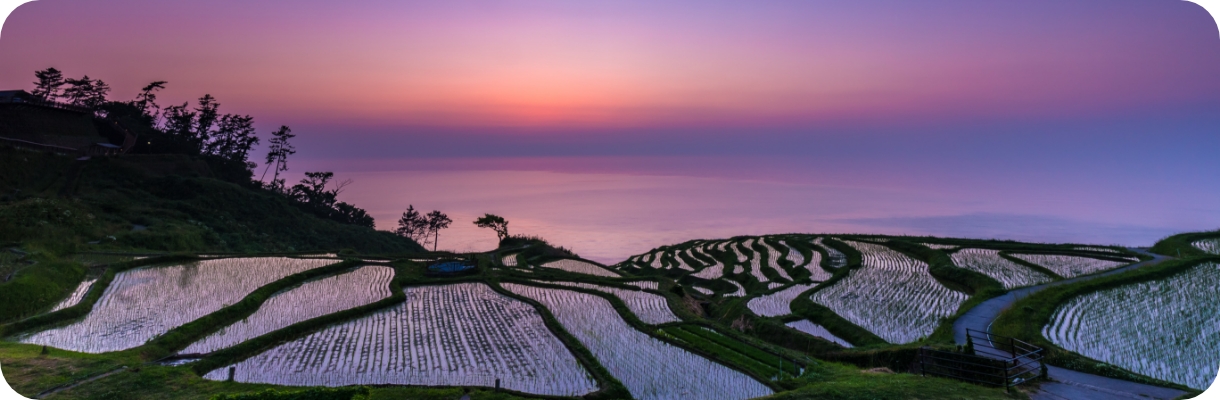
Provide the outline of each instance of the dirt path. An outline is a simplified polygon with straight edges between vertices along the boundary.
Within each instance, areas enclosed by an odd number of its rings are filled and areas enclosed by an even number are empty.
[[[1137,383],[1078,372],[1048,365],[1048,372],[1051,382],[1045,382],[1031,392],[1031,398],[1037,400],[1082,399],[1082,400],[1127,398],[1138,399],[1173,399],[1185,394],[1183,391]],[[953,329],[956,343],[965,345],[967,329],[990,332],[991,324],[1002,312],[1010,307],[1018,300],[1049,287],[1079,282],[1122,273],[1132,270],[1158,264],[1173,258],[1150,253],[1143,249],[1130,249],[1135,252],[1153,257],[1153,259],[1097,274],[1079,277],[1013,290],[1002,296],[988,300],[971,309],[954,323]]]

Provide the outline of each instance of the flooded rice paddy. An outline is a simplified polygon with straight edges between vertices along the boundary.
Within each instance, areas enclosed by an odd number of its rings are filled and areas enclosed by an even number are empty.
[[[1057,345],[1071,351],[1145,375],[1202,390],[1207,389],[1216,377],[1216,369],[1220,361],[1220,312],[1220,263],[1204,263],[1169,278],[1098,291],[1071,299],[1057,309],[1050,322],[1043,330],[1043,335]]]
[[[88,315],[82,320],[72,324],[43,331],[21,338],[21,342],[89,353],[98,353],[130,349],[141,345],[161,334],[239,301],[257,288],[292,274],[334,263],[334,260],[279,258],[231,258],[199,261],[180,265],[145,267],[119,273]]]
[[[593,353],[610,374],[623,383],[634,397],[640,399],[742,399],[773,394],[771,389],[745,374],[661,341],[635,329],[620,317],[608,301],[598,296],[567,290],[542,288],[505,282],[504,287],[513,292],[530,298],[544,305],[568,331]]]
[[[1011,289],[1019,287],[1028,286],[1049,282],[1053,280],[1051,276],[1033,269],[1027,266],[1018,264],[1001,256],[999,250],[980,249],[970,248],[954,252],[950,255],[953,262],[956,266],[984,274],[994,279],[1003,285],[1005,289]]]
[[[860,269],[851,273],[845,278],[812,294],[812,300],[830,309],[845,319],[875,334],[888,342],[896,344],[909,343],[931,334],[941,318],[951,315],[967,299],[967,295],[950,289],[942,285],[929,274],[927,264],[881,245],[862,242],[846,242],[862,253],[862,264]]]
[[[1120,267],[1131,263],[1076,256],[1041,254],[1012,254],[1013,257],[1044,267],[1065,278],[1073,278],[1078,276],[1087,275]]]
[[[228,347],[299,322],[375,302],[391,295],[389,284],[394,275],[393,268],[381,266],[364,266],[349,272],[310,281],[272,296],[255,312],[248,317],[190,345],[179,353],[186,354],[202,354]]]
[[[578,396],[597,390],[597,384],[563,344],[546,327],[539,313],[529,305],[497,293],[481,282],[405,288],[407,300],[400,305],[345,323],[336,325],[277,347],[235,365],[235,381],[299,386],[334,386],[387,384],[441,386],[474,386],[493,387],[498,378],[504,388],[541,395]],[[205,378],[216,380],[227,379],[227,367],[208,373]]]

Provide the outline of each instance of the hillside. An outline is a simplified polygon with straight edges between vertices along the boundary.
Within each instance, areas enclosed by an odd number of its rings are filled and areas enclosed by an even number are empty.
[[[138,250],[164,252],[281,252],[353,250],[362,253],[398,253],[424,251],[417,243],[390,233],[323,219],[302,210],[283,197],[260,189],[245,187],[213,178],[207,162],[186,155],[135,155],[77,161],[67,156],[0,147],[0,208],[0,242],[15,242],[60,253],[85,251]]]

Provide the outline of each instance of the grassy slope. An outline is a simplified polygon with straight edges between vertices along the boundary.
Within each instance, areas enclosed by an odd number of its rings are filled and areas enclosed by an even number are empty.
[[[302,211],[280,196],[271,193],[201,176],[187,170],[184,175],[165,174],[164,158],[177,158],[185,164],[192,164],[186,156],[162,156],[155,164],[143,163],[140,158],[93,159],[84,163],[78,179],[72,181],[66,172],[74,161],[67,157],[0,148],[0,206],[0,242],[19,241],[28,246],[50,250],[55,253],[123,249],[141,249],[163,251],[302,251],[350,249],[365,253],[404,253],[424,250],[415,243],[389,233],[325,220]],[[71,198],[58,198],[65,185],[70,187]],[[147,226],[148,230],[132,231],[133,224]],[[104,242],[98,246],[85,244],[97,240]]]

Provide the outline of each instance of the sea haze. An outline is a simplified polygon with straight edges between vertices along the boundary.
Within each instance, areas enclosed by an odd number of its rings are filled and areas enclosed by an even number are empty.
[[[362,205],[376,218],[378,229],[390,230],[409,203],[424,212],[439,208],[456,221],[441,233],[439,248],[460,251],[484,251],[496,248],[495,234],[470,223],[482,213],[494,213],[509,218],[511,233],[541,236],[591,259],[610,264],[658,246],[694,239],[795,232],[904,234],[1009,239],[1038,242],[1070,242],[1148,246],[1161,237],[1180,231],[1212,227],[1220,223],[1220,206],[1201,210],[1190,197],[1161,197],[1157,191],[1129,191],[1129,184],[1093,185],[1086,191],[1055,190],[1076,183],[1045,179],[1043,191],[1030,191],[1017,176],[1005,180],[1012,185],[989,185],[969,179],[907,179],[908,184],[894,183],[919,172],[918,166],[899,171],[838,168],[831,173],[797,161],[751,157],[721,157],[662,161],[646,158],[607,158],[572,160],[556,158],[443,160],[415,163],[348,163],[357,169],[337,172],[339,178],[354,180],[340,198]],[[733,167],[753,171],[755,179],[725,172]]]

